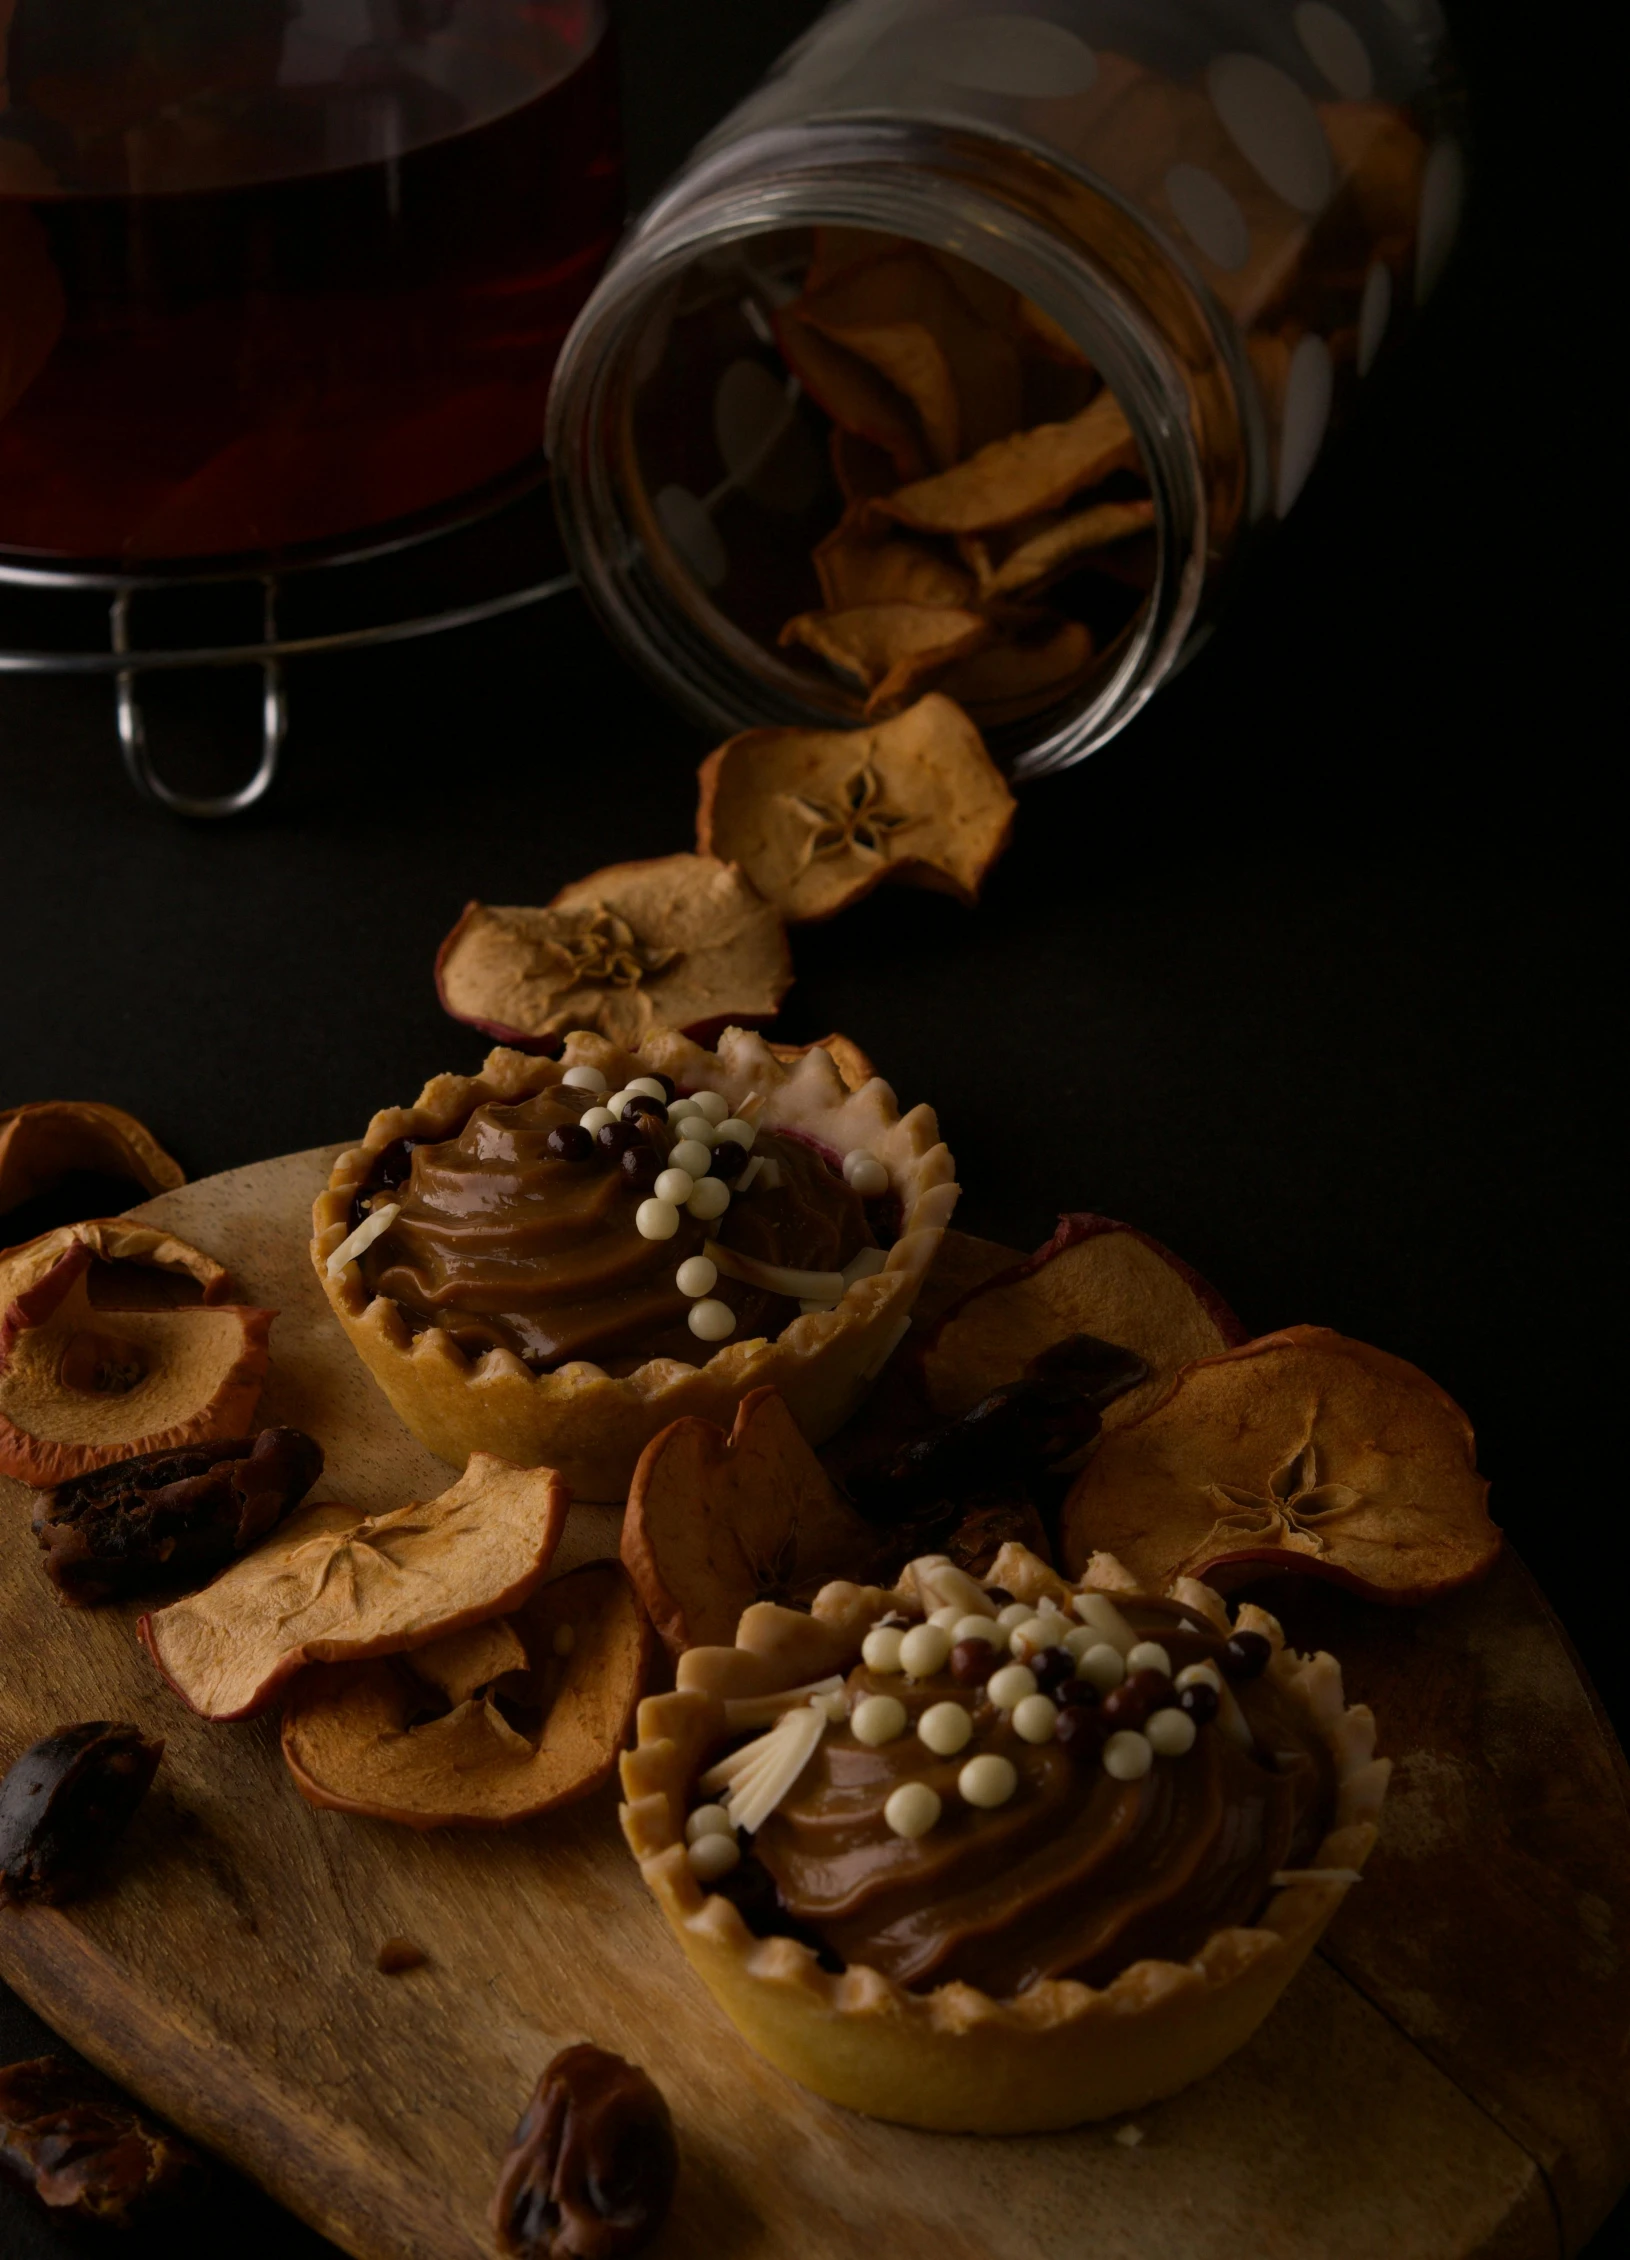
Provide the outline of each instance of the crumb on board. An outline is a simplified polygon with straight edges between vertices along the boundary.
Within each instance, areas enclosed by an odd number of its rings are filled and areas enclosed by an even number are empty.
[[[398,1974],[425,1964],[428,1959],[427,1953],[405,1936],[392,1936],[383,1942],[377,1953],[377,1967],[383,1974]]]

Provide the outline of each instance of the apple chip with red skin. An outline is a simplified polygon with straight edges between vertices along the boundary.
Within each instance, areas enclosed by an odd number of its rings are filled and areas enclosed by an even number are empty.
[[[65,1227],[0,1255],[0,1472],[42,1489],[138,1454],[242,1436],[248,1431],[267,1369],[273,1312],[223,1304],[228,1275],[212,1258],[151,1227],[115,1217]],[[179,1292],[203,1301],[176,1301]]]
[[[1178,1577],[1199,1578],[1226,1591],[1262,1575],[1297,1571],[1326,1578],[1375,1601],[1419,1604],[1484,1575],[1498,1555],[1502,1538],[1486,1512],[1487,1483],[1476,1470],[1473,1432],[1463,1412],[1427,1375],[1400,1358],[1321,1327],[1296,1325],[1189,1365],[1143,1418],[1108,1433],[1069,1494],[1061,1528],[1065,1567],[1074,1576],[1097,1551],[1115,1555],[1145,1590],[1164,1590]]]
[[[284,1706],[282,1750],[301,1794],[314,1805],[426,1829],[514,1825],[585,1797],[607,1779],[626,1740],[645,1681],[652,1647],[650,1627],[621,1564],[597,1560],[541,1587],[521,1610],[402,1656],[319,1668],[301,1674]],[[422,1714],[438,1695],[452,1707],[427,1719]]]
[[[459,1481],[434,1499],[368,1518],[338,1504],[316,1504],[289,1518],[272,1537],[200,1591],[140,1620],[141,1637],[163,1676],[189,1706],[206,1718],[231,1721],[259,1711],[302,1666],[407,1651],[515,1610],[541,1582],[565,1525],[571,1494],[554,1469],[521,1469],[492,1454],[474,1453]]]
[[[633,1049],[652,1026],[670,1026],[709,1044],[726,1025],[757,1025],[773,1016],[792,981],[791,955],[781,918],[737,868],[707,855],[679,854],[605,868],[562,889],[546,907],[498,907],[471,901],[442,945],[435,964],[438,995],[447,1013],[505,1045],[528,1052],[553,1052],[571,1030],[590,1030]]]
[[[996,1388],[1021,1377],[1033,1359],[1068,1336],[1084,1333],[1131,1350],[1148,1366],[1150,1378],[1103,1408],[1105,1430],[1133,1421],[1157,1401],[1181,1366],[1246,1340],[1246,1330],[1216,1290],[1158,1241],[1117,1220],[1088,1213],[1062,1215],[1053,1238],[1027,1260],[983,1283],[947,1311],[922,1350],[923,1387],[937,1412],[958,1417]]]
[[[183,1171],[140,1121],[116,1107],[92,1101],[32,1102],[0,1111],[0,1215],[52,1189],[69,1175],[82,1172],[130,1180],[152,1195],[179,1187],[185,1180]]]
[[[648,1444],[635,1471],[622,1530],[621,1557],[659,1636],[673,1655],[699,1645],[729,1645],[742,1612],[756,1600],[782,1597],[800,1586],[866,1563],[876,1550],[876,1534],[837,1492],[776,1389],[763,1388],[744,1397],[729,1435],[712,1422],[692,1417],[673,1422]]]

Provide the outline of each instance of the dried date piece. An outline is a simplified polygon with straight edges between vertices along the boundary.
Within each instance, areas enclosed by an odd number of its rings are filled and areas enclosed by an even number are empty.
[[[548,2065],[511,2141],[492,2206],[491,2220],[500,2252],[517,2260],[621,2260],[644,2249],[666,2220],[677,2178],[678,2154],[667,2102],[646,2073],[614,2054],[586,2043],[567,2048]]]
[[[190,2199],[200,2189],[206,2170],[200,2157],[171,2133],[148,2120],[87,2069],[50,2055],[0,2068],[0,2162],[32,2187],[43,2204],[115,2227],[125,2227]]]
[[[45,1495],[33,1514],[33,1532],[46,1554],[45,1567],[65,1603],[86,1606],[158,1581],[200,1583],[263,1538],[309,1491],[324,1467],[321,1446],[299,1430],[273,1427],[252,1438],[144,1454],[72,1479]]]
[[[26,1902],[63,1903],[84,1891],[133,1816],[153,1778],[165,1744],[147,1740],[135,1725],[98,1721],[66,1727],[27,1748],[0,1782],[0,1905]]]

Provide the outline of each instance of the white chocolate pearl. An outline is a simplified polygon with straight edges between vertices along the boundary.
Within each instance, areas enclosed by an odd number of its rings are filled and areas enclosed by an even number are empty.
[[[698,1180],[706,1175],[711,1164],[711,1148],[701,1141],[687,1136],[677,1142],[668,1156],[670,1168],[688,1173],[692,1178]]]
[[[1044,1694],[1036,1693],[1025,1697],[1014,1706],[1012,1716],[1014,1731],[1027,1743],[1040,1744],[1052,1739],[1057,1723],[1058,1709]]]
[[[850,1720],[850,1726],[857,1740],[870,1747],[876,1747],[897,1738],[905,1729],[908,1720],[905,1707],[896,1697],[885,1695],[872,1695],[863,1699],[855,1708]]]
[[[1105,1771],[1118,1780],[1129,1781],[1139,1779],[1148,1773],[1153,1761],[1153,1748],[1145,1734],[1130,1730],[1121,1730],[1111,1734],[1104,1746],[1102,1760]]]
[[[685,1103],[691,1107],[712,1125],[720,1124],[730,1113],[729,1102],[720,1094],[711,1090],[703,1090],[692,1094]]]
[[[1006,1647],[1006,1636],[991,1618],[979,1616],[961,1616],[951,1628],[954,1644],[969,1640],[979,1640],[1000,1648]]]
[[[698,1255],[686,1259],[677,1269],[675,1283],[680,1292],[689,1297],[696,1298],[709,1295],[717,1282],[717,1268],[711,1259]]]
[[[622,1088],[610,1095],[605,1102],[614,1119],[620,1119],[624,1107],[632,1094],[627,1088]]]
[[[1144,1730],[1145,1737],[1157,1755],[1171,1757],[1183,1755],[1193,1747],[1197,1731],[1194,1721],[1188,1714],[1177,1708],[1164,1708],[1152,1714]]]
[[[969,1712],[962,1704],[952,1701],[942,1701],[928,1707],[919,1718],[917,1731],[920,1739],[929,1750],[938,1756],[949,1757],[964,1748],[972,1734],[972,1722]]]
[[[1153,1669],[1169,1677],[1172,1671],[1171,1659],[1168,1650],[1160,1643],[1153,1641],[1140,1641],[1129,1650],[1125,1659],[1126,1668],[1129,1673],[1141,1669]]]
[[[1092,1647],[1098,1644],[1099,1636],[1091,1627],[1077,1626],[1067,1631],[1060,1643],[1077,1661]]]
[[[667,1092],[661,1083],[650,1077],[639,1077],[630,1081],[626,1088],[627,1096],[644,1095],[660,1102],[666,1107],[668,1100]]]
[[[944,1665],[950,1653],[951,1641],[946,1629],[931,1623],[925,1623],[911,1627],[902,1638],[900,1656],[903,1669],[914,1678],[925,1678],[939,1671]]]
[[[1011,1643],[1014,1654],[1023,1660],[1061,1642],[1065,1630],[1060,1619],[1033,1615],[1014,1628],[1011,1635]]]
[[[890,1182],[887,1169],[882,1162],[869,1155],[848,1158],[856,1164],[851,1168],[846,1163],[845,1176],[851,1190],[864,1199],[878,1198],[888,1191]]]
[[[960,1622],[962,1613],[960,1607],[954,1604],[948,1604],[933,1611],[926,1620],[931,1625],[939,1627],[954,1635],[955,1626]]]
[[[1004,1606],[998,1613],[995,1622],[1010,1634],[1017,1626],[1030,1620],[1035,1612],[1031,1607],[1023,1603],[1013,1602]]]
[[[671,1201],[663,1198],[648,1198],[640,1203],[635,1216],[636,1227],[642,1237],[651,1240],[664,1240],[670,1238],[677,1232],[680,1220],[678,1207]]]
[[[691,1332],[703,1341],[722,1341],[734,1332],[736,1321],[735,1314],[724,1301],[709,1298],[694,1301],[688,1314],[688,1323]]]
[[[1014,1663],[1002,1667],[992,1674],[986,1689],[989,1699],[1000,1709],[1012,1711],[1023,1699],[1037,1692],[1037,1683],[1034,1673],[1024,1663]]]
[[[1015,1791],[1018,1779],[1017,1772],[1011,1761],[996,1753],[985,1753],[966,1761],[958,1776],[958,1790],[964,1801],[977,1808],[994,1809],[1007,1802]]]
[[[608,1107],[603,1105],[588,1108],[580,1118],[580,1125],[592,1135],[617,1119]]]
[[[735,1117],[728,1117],[717,1124],[717,1137],[720,1142],[728,1140],[750,1151],[756,1139],[756,1128],[752,1124]]]
[[[561,1078],[564,1086],[604,1096],[608,1089],[608,1082],[602,1072],[591,1066],[582,1065],[569,1068]]]
[[[734,1830],[726,1809],[717,1803],[698,1807],[687,1819],[685,1832],[687,1843],[694,1843],[707,1834],[719,1834],[734,1837]]]
[[[838,1689],[810,1697],[811,1707],[820,1710],[829,1722],[836,1724],[845,1721],[848,1713],[848,1699],[844,1690]]]
[[[668,1118],[670,1125],[678,1131],[681,1137],[701,1144],[710,1151],[717,1140],[717,1133],[706,1117],[694,1112],[692,1101],[680,1101],[669,1109]]]
[[[688,1847],[687,1858],[694,1875],[702,1883],[716,1881],[735,1868],[740,1859],[740,1849],[733,1835],[710,1833],[700,1837]]]
[[[723,1215],[730,1202],[730,1190],[723,1180],[715,1177],[704,1177],[697,1184],[686,1205],[690,1215],[702,1221],[712,1221]]]
[[[656,1198],[672,1204],[676,1209],[688,1201],[695,1188],[695,1181],[691,1173],[680,1167],[670,1167],[660,1172],[654,1181],[653,1191]]]
[[[876,1625],[868,1632],[862,1644],[862,1659],[870,1670],[885,1673],[895,1673],[902,1669],[901,1659],[902,1629],[896,1626]]]
[[[1087,1647],[1077,1662],[1076,1676],[1091,1683],[1103,1693],[1120,1684],[1125,1676],[1125,1665],[1119,1650],[1105,1642],[1098,1642]]]
[[[1195,1684],[1205,1684],[1220,1693],[1222,1685],[1221,1675],[1217,1667],[1209,1661],[1200,1661],[1184,1667],[1176,1673],[1174,1684],[1179,1691]]]
[[[901,1784],[891,1793],[884,1806],[884,1818],[887,1825],[896,1835],[908,1840],[922,1837],[938,1822],[942,1808],[941,1799],[929,1785],[919,1780]]]

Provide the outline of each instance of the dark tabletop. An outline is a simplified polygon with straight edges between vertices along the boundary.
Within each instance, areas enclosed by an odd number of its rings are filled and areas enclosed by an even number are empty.
[[[1627,1709],[1623,1643],[1593,1601],[1620,1501],[1608,1350],[1621,1289],[1608,1239],[1604,1061],[1614,842],[1597,801],[1589,587],[1582,566],[1596,502],[1583,479],[1592,404],[1535,363],[1522,292],[1568,287],[1577,180],[1540,166],[1526,139],[1526,50],[1465,5],[1456,12],[1482,140],[1479,190],[1461,252],[1412,356],[1325,465],[1206,653],[1119,740],[1077,771],[1025,790],[1015,844],[974,915],[918,891],[890,890],[795,940],[798,976],[777,1032],[795,1040],[846,1030],[910,1100],[932,1100],[960,1167],[965,1228],[1030,1247],[1063,1208],[1095,1208],[1146,1227],[1213,1279],[1253,1328],[1320,1320],[1418,1361],[1472,1413],[1497,1513],[1558,1607],[1621,1728]],[[484,1045],[439,1012],[430,977],[435,946],[467,898],[536,903],[602,864],[689,845],[700,742],[605,643],[575,599],[464,636],[297,671],[287,777],[268,806],[233,826],[188,827],[135,801],[117,766],[105,687],[0,678],[0,1101],[95,1096],[136,1112],[195,1176],[359,1132],[377,1105],[410,1099],[430,1072],[475,1067]],[[646,194],[818,8],[813,0],[623,0],[633,193]],[[228,2183],[204,2244],[294,2260],[332,2250],[242,2184]],[[0,2186],[0,2255],[20,2260],[82,2249],[22,2197]],[[213,726],[215,692],[183,684],[161,708],[182,753]],[[46,2047],[46,2031],[0,1989],[0,2063]],[[1626,2249],[1624,2206],[1592,2252]],[[1590,367],[1590,340],[1572,328],[1568,367]]]

